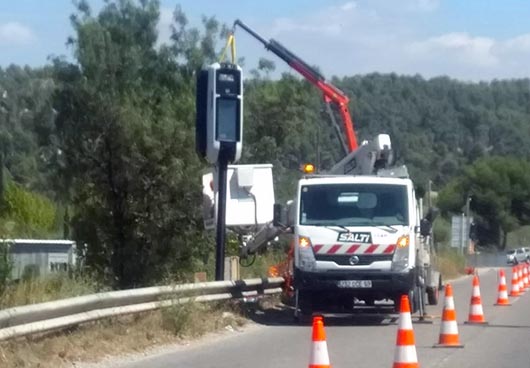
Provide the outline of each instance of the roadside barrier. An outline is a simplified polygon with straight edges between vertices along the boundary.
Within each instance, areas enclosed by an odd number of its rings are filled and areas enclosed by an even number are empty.
[[[409,300],[407,295],[403,295],[401,299],[400,310],[396,343],[394,358],[393,368],[415,368],[419,367],[415,344],[415,340],[411,316]]]
[[[526,264],[523,264],[523,281],[525,290],[528,290],[529,286],[530,288],[530,283],[528,283],[528,264],[524,263]]]
[[[525,291],[525,286],[523,278],[523,267],[522,265],[518,265],[517,267],[519,286],[519,290],[522,295],[526,290]]]
[[[499,269],[499,276],[498,295],[497,302],[494,304],[497,306],[511,306],[511,304],[508,298],[508,294],[504,269],[500,268],[502,269]]]
[[[485,319],[481,300],[479,279],[477,275],[474,275],[472,283],[472,294],[470,302],[470,308],[468,318],[468,320],[464,323],[469,324],[488,324]]]
[[[451,284],[447,284],[445,288],[444,308],[443,309],[439,340],[438,344],[436,344],[432,347],[439,348],[443,347],[456,348],[463,348],[463,344],[460,344],[459,337],[454,300],[453,295],[452,288]]]
[[[521,293],[519,287],[518,274],[517,267],[513,266],[515,267],[512,267],[512,278],[510,296],[513,297],[517,297],[521,295]]]
[[[280,277],[274,278],[262,278],[232,281],[219,281],[144,288],[100,293],[49,302],[11,308],[0,311],[0,341],[23,336],[51,331],[111,317],[144,312],[191,302],[206,302],[233,299],[239,299],[281,293],[284,279]]]
[[[323,316],[314,316],[313,319],[312,336],[310,356],[309,368],[331,368],[328,352],[325,332],[324,327]]]

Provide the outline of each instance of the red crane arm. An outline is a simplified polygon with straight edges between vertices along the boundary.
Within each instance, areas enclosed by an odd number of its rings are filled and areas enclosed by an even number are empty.
[[[336,104],[343,121],[344,131],[346,138],[347,148],[349,152],[354,151],[358,146],[357,140],[351,115],[348,107],[349,99],[345,94],[336,87],[326,81],[324,76],[297,56],[291,52],[278,42],[272,39],[268,42],[262,37],[239,20],[235,20],[234,27],[239,26],[261,42],[266,49],[274,53],[305,78],[311,83],[321,90],[324,96],[326,103],[332,102]]]

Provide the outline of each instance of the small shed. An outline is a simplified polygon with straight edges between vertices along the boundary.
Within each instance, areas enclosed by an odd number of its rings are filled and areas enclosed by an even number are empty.
[[[14,280],[20,279],[25,273],[30,272],[35,273],[39,276],[44,276],[56,272],[66,271],[72,268],[76,265],[76,245],[74,241],[68,240],[51,240],[29,239],[10,239],[2,241],[8,244],[9,253],[12,266],[11,278]]]

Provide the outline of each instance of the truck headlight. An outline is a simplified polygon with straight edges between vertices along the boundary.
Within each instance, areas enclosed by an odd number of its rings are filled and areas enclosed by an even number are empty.
[[[396,249],[393,256],[391,270],[394,271],[402,271],[409,267],[409,250],[410,240],[409,236],[405,235],[406,236],[401,236],[398,240],[396,244]]]
[[[299,239],[298,243],[300,248],[302,249],[311,248],[311,243],[310,238],[304,236],[300,236]]]
[[[303,236],[299,236],[298,240],[299,268],[306,271],[311,271],[315,269],[316,265],[316,261],[314,255],[310,238]]]

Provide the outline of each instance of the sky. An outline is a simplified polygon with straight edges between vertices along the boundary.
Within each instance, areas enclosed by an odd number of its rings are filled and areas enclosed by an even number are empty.
[[[160,42],[167,42],[173,9],[179,3],[193,25],[200,26],[201,15],[214,16],[220,21],[230,25],[238,17],[267,39],[274,38],[311,65],[317,65],[326,77],[365,74],[374,72],[410,75],[419,74],[426,78],[444,75],[460,80],[471,81],[530,77],[530,0],[277,0],[185,0],[177,1],[161,0],[161,17],[159,25]],[[75,10],[71,0],[0,0],[0,66],[4,67],[12,63],[34,67],[45,65],[51,56],[65,55],[71,59],[73,51],[66,47],[66,38],[74,34],[68,16]],[[254,68],[260,56],[273,60],[280,71],[288,70],[281,61],[241,30],[236,33],[238,57],[245,57],[244,70]],[[95,12],[102,7],[103,0],[88,0]]]

